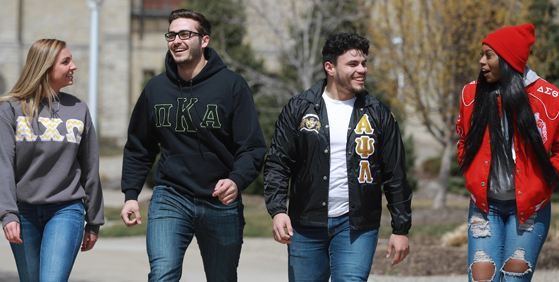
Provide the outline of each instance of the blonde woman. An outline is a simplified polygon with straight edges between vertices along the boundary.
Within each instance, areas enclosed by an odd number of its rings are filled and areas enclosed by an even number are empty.
[[[60,92],[61,88],[73,84],[73,75],[77,68],[64,41],[53,39],[40,39],[31,46],[22,73],[12,91],[0,98],[0,185],[0,218],[6,239],[10,242],[17,265],[20,281],[67,281],[81,244],[81,251],[91,250],[96,242],[100,225],[104,224],[103,213],[103,199],[98,170],[98,151],[96,135],[86,104],[70,94]]]

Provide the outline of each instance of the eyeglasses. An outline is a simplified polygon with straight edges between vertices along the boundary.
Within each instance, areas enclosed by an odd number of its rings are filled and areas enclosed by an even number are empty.
[[[169,32],[165,34],[165,37],[168,42],[170,42],[174,41],[178,33],[179,38],[182,40],[187,40],[191,38],[193,34],[196,35],[203,37],[204,35],[200,33],[188,30],[182,30],[177,33],[173,32]]]

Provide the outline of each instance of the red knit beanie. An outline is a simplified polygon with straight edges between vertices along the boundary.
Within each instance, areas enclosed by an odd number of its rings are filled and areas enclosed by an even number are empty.
[[[525,25],[506,27],[499,29],[490,34],[483,40],[482,45],[485,44],[489,45],[493,50],[516,70],[522,74],[524,71],[530,51],[530,47],[535,41],[535,27],[531,24],[523,24]]]

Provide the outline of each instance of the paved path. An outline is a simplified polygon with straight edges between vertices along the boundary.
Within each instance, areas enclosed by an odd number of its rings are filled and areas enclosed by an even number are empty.
[[[149,271],[149,265],[145,247],[145,237],[128,237],[126,238],[101,238],[93,250],[78,255],[70,280],[76,282],[130,282],[147,281],[147,275]],[[238,272],[239,282],[287,282],[287,253],[285,245],[278,244],[270,238],[245,238]],[[110,185],[104,185],[105,193],[105,205],[121,207],[123,203],[123,194],[118,190],[121,166],[121,157],[101,158],[101,172],[105,183]],[[197,245],[194,241],[187,251],[184,263],[182,281],[205,281],[202,263]],[[15,264],[8,242],[2,237],[0,241],[0,282],[15,282],[19,281]],[[381,282],[460,282],[467,281],[466,275],[412,277],[371,275],[368,281]],[[533,282],[547,282],[558,281],[559,275],[559,271],[536,271]],[[142,200],[150,198],[149,190],[141,192]]]
[[[78,255],[70,280],[78,282],[130,282],[147,281],[147,275],[149,271],[149,265],[145,248],[145,237],[128,237],[126,238],[101,238],[93,250]],[[244,243],[238,272],[239,282],[287,282],[287,254],[285,246],[275,243],[271,238],[246,238]],[[182,281],[205,281],[203,268],[197,245],[194,241],[186,253]],[[15,263],[8,243],[3,237],[0,241],[0,282],[18,282]],[[414,277],[387,276],[371,275],[368,281],[397,282],[462,282],[467,281],[466,275],[450,276],[436,276]],[[558,281],[559,271],[536,271],[533,281],[538,282],[547,282]]]

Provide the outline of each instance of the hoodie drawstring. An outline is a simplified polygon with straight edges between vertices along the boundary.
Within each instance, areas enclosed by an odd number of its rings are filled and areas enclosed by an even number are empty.
[[[194,128],[196,132],[196,134],[198,145],[199,152],[202,157],[203,161],[205,162],[206,160],[201,148],[201,143],[199,133],[196,124],[191,120],[193,123]],[[192,79],[188,82],[190,82],[190,100],[191,102],[193,97],[192,86]],[[181,98],[183,98],[182,85],[180,79],[178,80],[180,93],[181,94]],[[197,115],[201,121],[203,119],[201,119],[195,104],[192,106],[195,108]],[[181,109],[176,109],[179,110]]]

